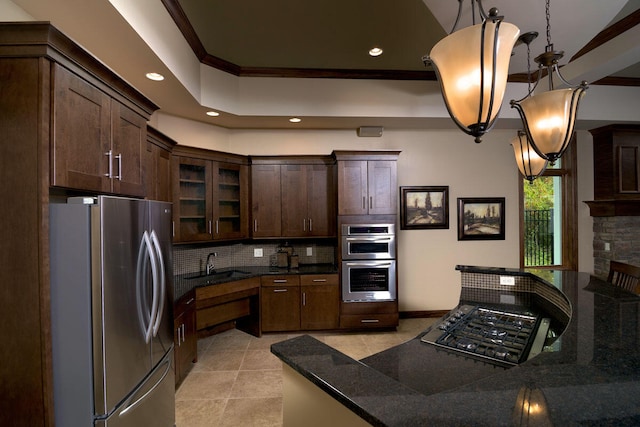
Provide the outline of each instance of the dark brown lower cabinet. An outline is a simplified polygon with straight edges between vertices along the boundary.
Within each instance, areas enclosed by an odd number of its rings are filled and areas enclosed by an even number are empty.
[[[267,332],[307,330],[336,329],[339,325],[339,288],[338,275],[334,274],[327,275],[289,275],[263,276],[261,280],[261,317],[262,331]]]
[[[370,328],[374,329],[381,328],[396,328],[399,323],[399,318],[398,305],[397,301],[391,301],[387,302],[341,302],[340,328],[345,329],[365,329]]]
[[[197,345],[195,293],[192,291],[181,297],[174,307],[174,350],[175,372],[175,382],[177,387],[187,375],[192,366],[197,360]]]
[[[303,275],[301,278],[301,305],[300,328],[303,330],[312,330],[335,329],[339,327],[339,282],[338,275]]]

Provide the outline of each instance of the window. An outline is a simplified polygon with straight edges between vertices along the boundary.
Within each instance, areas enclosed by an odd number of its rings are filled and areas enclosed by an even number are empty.
[[[521,177],[520,194],[520,260],[521,267],[534,267],[577,270],[577,259],[576,201],[575,186],[576,177],[575,166],[576,162],[575,141],[574,137],[563,157],[554,165],[550,165],[544,173],[531,184]]]

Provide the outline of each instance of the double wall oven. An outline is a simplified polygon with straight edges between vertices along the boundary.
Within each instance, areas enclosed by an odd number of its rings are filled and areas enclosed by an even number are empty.
[[[394,224],[342,224],[341,228],[342,290],[342,299],[346,302],[396,301],[396,241]]]

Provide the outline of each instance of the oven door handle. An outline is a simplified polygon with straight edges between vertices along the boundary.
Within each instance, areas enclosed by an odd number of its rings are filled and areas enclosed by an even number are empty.
[[[346,237],[344,238],[346,242],[390,242],[394,240],[394,236],[373,236],[371,237]]]
[[[370,261],[362,260],[357,261],[347,261],[343,262],[346,266],[350,267],[354,266],[361,267],[381,267],[379,268],[387,267],[391,267],[393,264],[393,260],[383,261],[376,261],[374,260]]]

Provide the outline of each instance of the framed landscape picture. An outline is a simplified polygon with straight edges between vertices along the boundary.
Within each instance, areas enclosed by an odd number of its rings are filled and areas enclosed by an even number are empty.
[[[449,229],[449,203],[448,198],[449,186],[407,186],[400,187],[401,201],[401,229]]]
[[[458,240],[505,240],[505,198],[458,198]]]

